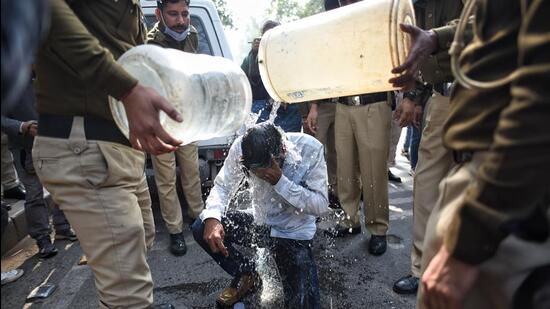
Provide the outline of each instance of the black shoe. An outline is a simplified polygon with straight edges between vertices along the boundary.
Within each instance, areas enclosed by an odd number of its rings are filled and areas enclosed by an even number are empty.
[[[381,255],[385,252],[387,248],[387,244],[386,235],[372,235],[369,241],[368,248],[369,253],[373,255]]]
[[[388,171],[388,177],[389,181],[400,183],[402,183],[402,182],[401,178],[395,175],[389,170]]]
[[[52,243],[49,235],[45,235],[37,239],[37,244],[39,248],[39,250],[38,254],[40,258],[46,259],[54,256],[58,253],[58,249]]]
[[[9,199],[25,200],[26,193],[24,189],[19,185],[15,187],[7,190],[4,190],[4,198]]]
[[[57,230],[54,238],[57,240],[65,240],[74,241],[78,240],[77,236],[72,229],[69,228],[69,229],[58,231]]]
[[[185,254],[187,250],[186,245],[184,238],[183,233],[180,233],[176,234],[170,234],[170,252],[176,256],[181,256]]]
[[[175,309],[175,307],[171,304],[165,303],[163,304],[154,305],[150,308],[155,309]]]
[[[403,277],[398,280],[394,283],[393,288],[394,292],[398,293],[399,294],[416,294],[418,289],[419,282],[419,278],[411,275],[410,275]]]
[[[340,225],[336,225],[336,226],[324,231],[325,236],[336,238],[337,237],[344,237],[348,235],[352,235],[359,234],[361,231],[361,227],[356,227],[352,228],[344,227]]]

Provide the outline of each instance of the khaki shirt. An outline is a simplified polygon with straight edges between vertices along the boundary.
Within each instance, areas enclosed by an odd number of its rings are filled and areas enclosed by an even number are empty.
[[[198,33],[196,29],[190,24],[190,32],[187,38],[183,41],[179,42],[175,40],[171,37],[165,34],[161,31],[161,27],[159,22],[157,22],[151,31],[147,35],[147,44],[153,44],[158,45],[165,48],[171,48],[180,50],[186,52],[197,53],[198,49]]]
[[[143,16],[138,0],[112,0],[76,1],[50,0],[51,12],[50,28],[43,44],[38,51],[35,68],[37,76],[36,90],[39,113],[70,116],[79,115],[93,115],[112,120],[108,104],[108,95],[120,98],[138,82],[114,61],[127,50],[134,46],[144,43],[146,31],[142,21]]]
[[[549,225],[546,217],[550,201],[543,201],[550,193],[550,80],[550,0],[483,0],[476,12],[475,40],[463,51],[461,66],[466,75],[476,80],[490,81],[504,77],[511,73],[515,74],[511,83],[488,89],[467,89],[458,84],[452,95],[450,113],[444,129],[444,141],[446,146],[454,150],[467,151],[488,151],[487,158],[478,170],[476,182],[469,188],[462,208],[445,237],[445,244],[455,257],[472,264],[480,263],[493,255],[502,239],[511,233],[532,240],[543,240],[548,237]]]
[[[464,4],[459,0],[425,0],[422,5],[419,4],[415,5],[415,13],[417,26],[423,29],[432,29],[437,35],[439,50],[433,55],[426,60],[420,69],[424,80],[432,85],[444,82],[450,82],[454,80],[450,66],[450,58],[448,50],[453,40],[455,24],[453,21],[459,18]]]

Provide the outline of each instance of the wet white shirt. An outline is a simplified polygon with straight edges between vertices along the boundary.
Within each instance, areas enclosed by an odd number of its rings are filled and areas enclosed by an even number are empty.
[[[282,168],[282,176],[275,186],[250,173],[249,183],[251,188],[252,205],[250,209],[254,216],[256,224],[268,224],[271,228],[271,236],[275,237],[302,240],[311,240],[316,232],[315,218],[328,211],[328,180],[323,145],[311,136],[300,133],[284,133],[283,142],[287,151]],[[202,221],[208,218],[215,218],[220,221],[231,199],[244,175],[240,161],[242,154],[240,137],[232,145],[222,168],[214,181],[214,185],[206,202],[206,207],[200,215]]]

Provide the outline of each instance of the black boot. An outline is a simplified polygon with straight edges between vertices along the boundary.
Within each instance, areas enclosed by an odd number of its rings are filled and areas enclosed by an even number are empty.
[[[398,183],[402,183],[402,182],[401,178],[392,173],[389,169],[388,171],[388,177],[389,181],[395,182]]]
[[[181,256],[185,254],[187,250],[186,245],[184,238],[183,233],[180,233],[176,234],[170,234],[170,252],[176,256]]]
[[[381,255],[385,252],[387,248],[387,244],[386,235],[372,235],[369,241],[368,248],[369,253],[373,255]]]
[[[419,282],[419,278],[411,275],[410,275],[403,277],[396,281],[393,286],[393,289],[396,293],[401,294],[416,294],[416,293],[418,289]]]
[[[59,230],[61,231],[56,231],[55,237],[53,237],[57,240],[65,240],[74,241],[78,240],[78,239],[74,231],[70,228],[69,229]]]
[[[40,258],[46,259],[54,256],[58,253],[58,249],[54,246],[51,240],[49,235],[45,235],[40,237],[36,240],[39,250],[38,254]]]
[[[7,190],[4,190],[4,198],[9,199],[25,200],[26,193],[24,189],[19,185],[15,187]]]

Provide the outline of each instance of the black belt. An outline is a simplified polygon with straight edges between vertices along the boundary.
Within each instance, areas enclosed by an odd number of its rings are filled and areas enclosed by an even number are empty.
[[[472,160],[473,156],[474,153],[471,151],[453,151],[453,158],[456,164],[460,164],[464,163],[469,162]]]
[[[129,140],[125,137],[113,121],[111,121],[95,116],[88,115],[86,116],[82,116],[84,119],[84,131],[87,140],[97,140],[118,143],[126,146],[131,147]],[[74,116],[66,116],[46,114],[40,114],[38,122],[38,135],[41,136],[68,139],[70,134]]]
[[[389,100],[388,99],[388,97],[387,92],[380,92],[376,93],[368,94],[358,96],[360,97],[358,102],[353,100],[353,96],[349,97],[341,97],[339,101],[338,102],[342,104],[351,106],[362,105],[366,105],[380,102]]]

